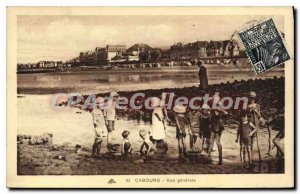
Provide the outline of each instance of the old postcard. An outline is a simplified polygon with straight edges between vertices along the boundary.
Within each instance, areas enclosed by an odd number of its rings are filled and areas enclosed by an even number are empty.
[[[14,188],[294,188],[294,20],[293,7],[7,7],[7,187]]]

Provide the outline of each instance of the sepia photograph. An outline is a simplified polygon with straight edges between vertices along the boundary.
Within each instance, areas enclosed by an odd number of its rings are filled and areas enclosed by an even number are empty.
[[[7,139],[8,144],[7,173],[8,187],[39,187],[148,188],[166,188],[170,187],[189,188],[225,187],[248,188],[259,188],[294,187],[294,19],[292,7],[160,7],[155,8],[135,7],[7,7],[8,60],[7,65],[8,114]]]

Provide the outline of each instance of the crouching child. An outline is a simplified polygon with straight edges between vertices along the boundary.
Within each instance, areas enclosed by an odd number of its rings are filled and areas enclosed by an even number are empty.
[[[132,148],[132,143],[129,137],[130,133],[128,130],[124,130],[122,134],[123,139],[122,141],[122,145],[121,152],[122,156],[127,156],[127,155],[132,153],[133,149]]]
[[[141,155],[145,155],[147,158],[151,152],[155,152],[156,151],[155,147],[151,141],[150,139],[150,135],[147,131],[142,129],[142,130],[139,131],[139,134],[140,136],[143,140],[143,142],[140,149],[140,153]],[[145,153],[144,151],[144,146],[146,149]]]

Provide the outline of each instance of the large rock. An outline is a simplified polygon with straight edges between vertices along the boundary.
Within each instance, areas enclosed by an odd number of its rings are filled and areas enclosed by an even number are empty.
[[[17,135],[17,141],[21,141],[20,142],[23,140],[27,140],[31,139],[31,136],[29,135]]]
[[[42,138],[41,140],[40,136],[33,136],[30,140],[30,144],[33,145],[38,145],[43,143]]]
[[[43,142],[43,144],[52,145],[52,140],[53,134],[49,133],[45,133],[40,136]]]
[[[20,139],[19,143],[20,141],[20,144],[24,144],[28,145],[30,141],[30,139]]]
[[[52,150],[60,150],[61,148],[62,147],[57,144],[54,144],[51,149]]]
[[[52,145],[52,138],[54,136],[50,133],[45,133],[39,136],[35,136],[31,137],[30,142],[29,140],[29,144],[34,145],[42,145],[40,144],[47,145]]]

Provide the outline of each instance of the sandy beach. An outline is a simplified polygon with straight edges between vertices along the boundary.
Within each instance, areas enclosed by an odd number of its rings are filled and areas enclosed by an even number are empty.
[[[109,155],[105,154],[99,157],[92,157],[89,150],[80,152],[78,153],[76,148],[73,147],[63,148],[59,150],[53,150],[49,147],[41,145],[26,145],[22,144],[18,146],[18,174],[21,175],[112,175],[163,174],[239,174],[276,173],[284,173],[284,160],[280,160],[270,157],[264,157],[261,163],[255,161],[253,165],[242,164],[237,161],[234,163],[229,163],[224,161],[224,165],[218,165],[214,163],[211,163],[201,156],[198,160],[191,160],[187,159],[183,160],[178,160],[177,158],[153,156],[146,160],[135,154],[127,158],[123,158],[119,155]],[[224,156],[228,159],[233,159],[233,156]],[[58,156],[63,156],[63,160],[57,159]]]

